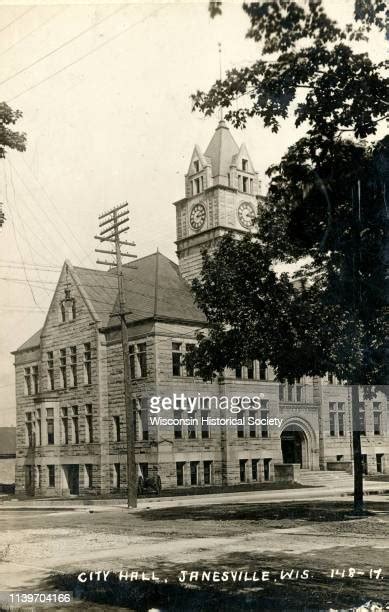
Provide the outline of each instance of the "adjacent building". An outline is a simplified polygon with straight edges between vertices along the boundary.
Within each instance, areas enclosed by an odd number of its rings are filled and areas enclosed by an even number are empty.
[[[159,473],[163,488],[189,487],[269,481],[277,477],[279,464],[297,464],[306,470],[333,469],[351,466],[351,419],[349,390],[330,377],[323,380],[304,378],[291,385],[277,382],[271,369],[263,362],[255,361],[226,372],[222,381],[204,382],[183,364],[183,356],[194,347],[197,332],[206,327],[205,317],[194,303],[189,282],[200,273],[202,249],[212,249],[222,235],[232,230],[238,238],[251,229],[252,220],[262,202],[259,179],[245,145],[238,146],[226,124],[221,121],[204,153],[195,145],[185,180],[185,197],[176,203],[177,249],[178,265],[158,252],[137,260],[136,269],[124,266],[124,287],[127,307],[131,314],[127,316],[133,404],[136,417],[136,461],[144,476]],[[119,495],[126,487],[126,441],[123,366],[119,320],[116,314],[118,306],[116,270],[102,271],[75,266],[65,261],[43,328],[14,352],[16,381],[17,423],[16,489],[18,493],[41,495]],[[174,395],[188,397],[261,396],[260,407],[254,405],[247,414],[263,419],[282,419],[282,427],[253,424],[212,426],[204,422],[159,426],[151,417],[150,398]],[[380,395],[373,401],[361,401],[360,411],[365,469],[368,473],[389,472],[389,445],[386,398]],[[207,400],[202,415],[216,416],[212,400]]]

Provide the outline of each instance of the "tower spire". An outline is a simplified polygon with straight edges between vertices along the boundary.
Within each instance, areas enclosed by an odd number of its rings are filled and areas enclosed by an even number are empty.
[[[219,78],[221,82],[222,80],[222,43],[220,42],[218,42],[219,58]],[[220,122],[223,121],[223,110],[222,105],[220,105],[219,112],[219,120]]]

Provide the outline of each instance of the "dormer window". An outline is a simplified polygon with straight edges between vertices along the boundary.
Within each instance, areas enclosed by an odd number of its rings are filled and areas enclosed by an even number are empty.
[[[199,164],[199,160],[195,160],[194,163],[194,168],[196,173],[199,172],[200,168]]]
[[[248,160],[246,159],[242,159],[242,171],[243,171],[247,172],[248,170]]]

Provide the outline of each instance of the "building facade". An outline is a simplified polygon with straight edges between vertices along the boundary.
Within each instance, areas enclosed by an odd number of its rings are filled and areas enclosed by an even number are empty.
[[[352,455],[351,405],[350,390],[333,379],[302,379],[291,385],[277,382],[271,368],[262,362],[247,363],[233,371],[226,371],[222,381],[204,382],[182,364],[184,355],[193,348],[197,331],[206,328],[205,317],[194,304],[189,282],[200,273],[202,249],[212,250],[220,237],[230,230],[238,237],[251,230],[252,220],[261,204],[260,183],[245,145],[239,147],[222,120],[204,154],[198,146],[194,148],[185,182],[185,197],[176,203],[177,244],[178,266],[159,252],[137,260],[137,269],[124,266],[124,288],[127,306],[131,314],[127,316],[133,405],[136,416],[136,461],[144,477],[159,473],[164,489],[271,481],[278,477],[277,466],[295,464],[306,470],[349,468]],[[126,423],[124,407],[124,381],[120,327],[114,314],[117,303],[117,280],[114,269],[106,272],[73,266],[65,261],[43,328],[14,352],[17,405],[16,491],[20,494],[57,496],[123,494],[126,487]],[[363,455],[366,473],[389,472],[389,446],[387,404],[382,394],[372,401],[361,400],[360,412]],[[212,424],[212,418],[221,415],[215,404],[217,398],[261,397],[260,405],[248,403],[245,422]],[[151,398],[171,397],[175,394],[177,423],[161,424],[156,417],[166,417],[163,407],[158,415],[151,410]],[[190,415],[185,412],[185,398],[202,398],[201,410]],[[177,417],[190,416],[185,423]]]

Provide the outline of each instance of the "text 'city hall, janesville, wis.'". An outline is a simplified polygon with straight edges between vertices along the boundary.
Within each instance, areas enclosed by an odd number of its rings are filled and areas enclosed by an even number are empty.
[[[145,478],[159,474],[164,489],[273,481],[278,479],[297,480],[311,471],[330,470],[351,473],[352,445],[350,390],[330,376],[324,379],[303,378],[291,384],[277,382],[270,366],[255,361],[225,372],[222,381],[205,382],[183,365],[183,357],[194,345],[197,331],[206,325],[205,317],[194,303],[189,282],[201,272],[203,248],[211,249],[226,232],[231,231],[238,237],[251,230],[253,218],[261,204],[260,182],[245,145],[238,146],[224,121],[220,122],[205,152],[195,145],[185,180],[185,197],[175,203],[178,265],[158,252],[136,260],[136,269],[124,265],[124,287],[127,309],[132,314],[127,317],[133,405],[136,412],[136,461]],[[115,269],[105,271],[76,267],[65,261],[43,328],[15,351],[17,414],[16,492],[47,496],[124,494],[126,487],[126,431],[122,347],[118,318],[113,316],[118,297]],[[174,392],[189,397],[196,395],[259,395],[263,398],[256,412],[263,425],[245,423],[227,427],[213,427],[206,424],[179,424],[163,428],[150,424],[149,397],[168,396]],[[360,415],[365,473],[389,472],[389,445],[386,398],[378,394],[374,401],[364,401],[361,393]],[[266,418],[280,419],[281,427],[267,427]]]

